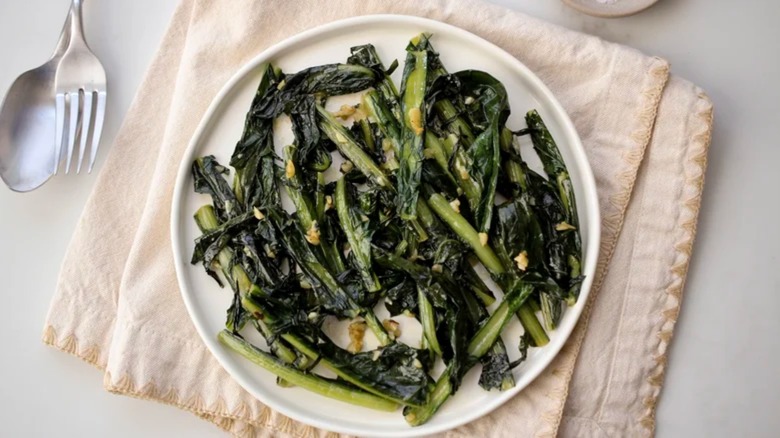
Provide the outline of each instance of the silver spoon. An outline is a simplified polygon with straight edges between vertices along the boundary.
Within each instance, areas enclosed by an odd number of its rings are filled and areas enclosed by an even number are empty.
[[[31,191],[46,182],[54,174],[55,128],[55,73],[60,60],[70,40],[70,15],[69,13],[55,51],[49,61],[37,68],[26,72],[19,76],[11,86],[0,108],[0,178],[13,190],[19,192]]]

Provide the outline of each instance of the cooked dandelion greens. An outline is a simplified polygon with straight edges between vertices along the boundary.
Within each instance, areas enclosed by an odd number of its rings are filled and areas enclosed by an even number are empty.
[[[528,348],[545,346],[568,306],[575,305],[582,280],[582,243],[572,181],[558,147],[535,109],[526,114],[526,127],[515,131],[508,128],[509,98],[503,84],[489,73],[475,70],[448,72],[426,33],[409,40],[399,88],[391,77],[399,62],[385,66],[373,44],[353,47],[346,62],[311,67],[289,75],[274,65],[267,65],[229,163],[234,175],[213,156],[200,157],[192,163],[194,190],[212,199],[194,214],[202,234],[195,242],[192,261],[232,292],[225,330],[217,335],[223,345],[276,375],[280,387],[300,387],[337,400],[379,410],[403,409],[409,425],[422,425],[459,389],[467,372],[481,364],[480,387],[505,391],[515,385],[515,367],[525,359]],[[523,159],[514,137],[528,135],[543,165],[543,175],[532,170]],[[513,362],[501,334],[516,316],[525,333],[513,342],[522,355]],[[391,318],[401,314],[417,319],[421,334],[413,346],[399,339],[408,326]],[[294,140],[291,144],[274,145],[275,120],[288,116]],[[325,325],[327,319],[347,320],[348,333],[331,338]],[[332,111],[331,97],[355,94],[355,103]],[[264,337],[267,352],[247,340],[252,330]],[[383,320],[376,312],[381,302],[392,316]],[[433,366],[443,361],[445,371],[434,380]],[[326,177],[337,162],[341,176]],[[335,373],[337,380],[321,377],[322,369]],[[283,198],[293,207],[284,209]],[[379,347],[366,349],[374,340]]]

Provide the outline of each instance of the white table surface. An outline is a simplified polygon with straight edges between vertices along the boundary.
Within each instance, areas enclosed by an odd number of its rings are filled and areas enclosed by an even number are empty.
[[[780,3],[767,0],[663,0],[651,9],[631,18],[611,20],[587,17],[554,0],[498,0],[500,4],[669,59],[675,72],[705,88],[715,103],[716,121],[697,240],[658,414],[658,436],[757,437],[777,436],[780,424],[780,271],[778,265],[780,201],[780,140]],[[94,175],[57,177],[33,193],[16,194],[0,186],[0,276],[3,316],[0,320],[0,436],[171,436],[216,437],[225,434],[192,415],[168,406],[109,394],[102,389],[102,375],[90,366],[40,343],[41,331],[65,248],[95,179]],[[132,1],[87,1],[84,13],[87,38],[104,65],[111,85],[101,158],[105,156],[176,5],[176,0],[136,0]],[[0,0],[0,94],[4,92],[18,74],[45,61],[53,49],[68,7],[67,0]]]

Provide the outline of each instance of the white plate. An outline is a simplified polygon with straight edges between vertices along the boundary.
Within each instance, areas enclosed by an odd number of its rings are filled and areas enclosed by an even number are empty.
[[[521,391],[546,367],[559,351],[574,327],[587,299],[596,264],[599,241],[599,214],[594,180],[581,143],[571,121],[548,89],[528,68],[503,50],[468,32],[440,22],[410,16],[376,15],[338,21],[301,33],[266,50],[238,71],[215,98],[197,130],[181,163],[174,192],[171,219],[173,251],[180,288],[188,311],[204,342],[227,372],[248,391],[268,406],[296,420],[327,430],[362,436],[405,437],[437,433],[469,422],[493,410]],[[513,111],[509,121],[510,128],[524,127],[523,116],[528,109],[537,108],[558,142],[572,178],[578,203],[585,256],[583,266],[586,277],[578,304],[566,311],[559,328],[551,334],[551,341],[546,347],[532,350],[527,361],[515,370],[516,387],[504,392],[486,392],[477,385],[479,366],[467,375],[461,388],[426,425],[410,429],[399,412],[383,413],[330,400],[298,388],[281,388],[276,385],[274,376],[223,348],[216,340],[216,334],[224,327],[225,313],[233,294],[219,289],[200,267],[189,264],[194,239],[200,234],[192,219],[195,210],[211,200],[193,192],[189,165],[198,156],[213,154],[223,163],[227,163],[242,130],[244,118],[261,77],[264,63],[271,61],[288,73],[323,63],[344,62],[351,46],[373,43],[387,65],[395,59],[403,60],[408,39],[423,31],[434,33],[432,41],[448,70],[481,69],[491,73],[505,84]],[[514,320],[503,335],[511,355],[516,355],[516,345],[523,328]],[[403,338],[419,339],[416,328],[407,323]]]
[[[581,12],[598,17],[609,18],[615,18],[627,16],[635,14],[644,10],[655,4],[659,0],[563,0],[565,3]]]

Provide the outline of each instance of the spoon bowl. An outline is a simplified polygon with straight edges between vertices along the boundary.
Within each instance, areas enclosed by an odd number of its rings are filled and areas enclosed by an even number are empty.
[[[37,68],[23,73],[12,84],[0,108],[0,178],[13,190],[19,192],[27,192],[39,187],[54,174],[55,128],[55,107],[54,103],[56,70],[62,55],[69,41],[70,15],[69,15],[55,51],[50,60]]]

